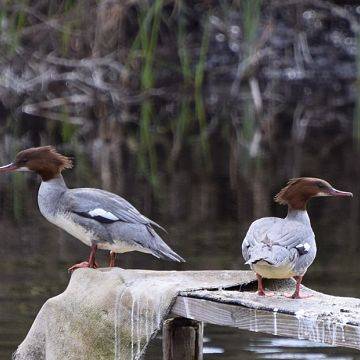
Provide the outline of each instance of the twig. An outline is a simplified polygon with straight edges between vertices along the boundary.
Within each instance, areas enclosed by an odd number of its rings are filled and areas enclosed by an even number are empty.
[[[348,21],[353,32],[357,34],[360,30],[360,25],[356,18],[343,7],[341,7],[331,2],[320,0],[286,0],[288,1],[280,0],[274,0],[271,4],[275,7],[282,7],[286,6],[299,4],[301,5],[308,4],[314,7],[314,6],[328,10],[333,14]]]
[[[263,106],[262,98],[258,81],[255,77],[251,77],[249,82],[251,93],[253,100],[256,112],[259,114],[262,112]]]
[[[271,52],[270,48],[265,48],[257,51],[239,63],[237,69],[234,82],[233,83],[231,89],[231,93],[234,97],[238,94],[238,90],[241,82],[244,76],[252,71],[258,64],[263,58],[271,54]]]
[[[36,115],[40,117],[47,118],[53,120],[65,122],[67,122],[74,125],[83,125],[87,123],[88,119],[78,116],[73,116],[65,115],[61,113],[50,111],[44,111],[36,109],[27,109],[25,105],[22,109],[24,113],[26,113],[32,115]]]
[[[87,104],[91,104],[93,103],[93,99],[86,95],[80,95],[76,94],[71,96],[51,99],[51,100],[30,104],[24,105],[23,108],[24,112],[31,113],[35,111],[36,109],[45,108],[51,109],[51,108],[65,105],[70,104],[80,104],[78,103]]]

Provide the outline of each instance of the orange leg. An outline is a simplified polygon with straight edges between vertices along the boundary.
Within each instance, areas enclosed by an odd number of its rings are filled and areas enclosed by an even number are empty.
[[[265,293],[263,285],[262,277],[258,274],[256,274],[257,278],[258,285],[258,289],[257,294],[260,296],[265,296]]]
[[[307,298],[312,296],[314,296],[310,294],[304,295],[300,295],[300,288],[303,277],[304,276],[294,276],[294,278],[296,281],[296,287],[294,293],[291,295],[285,294],[286,297],[294,299],[302,299]]]
[[[259,274],[256,273],[258,284],[258,289],[257,294],[260,296],[270,296],[270,297],[274,295],[274,293],[273,292],[269,292],[265,293],[265,288],[264,290],[262,278]]]
[[[92,268],[94,269],[98,267],[98,266],[95,260],[95,256],[97,248],[97,245],[95,244],[91,246],[91,250],[89,258],[89,260],[74,265],[67,270],[70,272],[72,272],[80,268]]]

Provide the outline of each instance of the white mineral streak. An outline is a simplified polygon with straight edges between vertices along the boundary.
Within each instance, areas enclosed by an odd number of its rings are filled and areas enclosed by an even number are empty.
[[[150,300],[146,299],[145,310],[145,328],[146,338],[146,342],[149,342],[150,337],[149,334],[149,305],[149,301]]]
[[[194,289],[199,289],[208,287],[213,288],[218,288],[223,285],[228,286],[229,282],[234,283],[235,277],[231,276],[231,272],[226,273],[226,281],[223,275],[219,277],[210,276],[204,272],[151,272],[141,271],[142,276],[134,278],[134,271],[122,271],[121,273],[124,283],[118,287],[115,304],[115,331],[114,360],[137,360],[141,359],[145,351],[149,341],[154,337],[161,328],[163,319],[167,315],[169,308],[179,291],[188,291]],[[192,318],[191,312],[187,298],[183,298],[186,315],[187,318]],[[128,275],[132,277],[130,281],[127,278]]]
[[[360,327],[356,327],[355,329],[357,340],[358,345],[360,345]]]
[[[301,309],[295,313],[295,315],[298,320],[298,338],[301,339],[308,339],[313,341],[322,342],[324,341],[324,339],[320,339],[319,330],[317,321],[318,317],[318,315],[311,312],[306,312],[305,310]]]
[[[165,300],[162,294],[169,294],[171,300],[173,293],[171,290],[177,283],[150,279],[136,280],[135,286],[120,287],[117,296],[115,314],[115,360],[130,359],[140,359],[145,349],[148,342],[154,333],[160,330],[161,322],[167,311],[162,305]],[[130,333],[126,333],[127,325],[129,323]],[[151,290],[156,288],[156,291]]]
[[[255,324],[254,331],[257,332],[258,332],[258,328],[257,315],[257,311],[255,308],[254,312],[254,316]]]
[[[120,325],[119,322],[119,317],[117,316],[114,317],[115,338],[117,341],[116,340],[114,344],[115,346],[114,352],[115,354],[115,359],[118,359],[119,357],[119,350],[121,347],[121,336],[119,332]],[[122,298],[124,294],[125,290],[126,289],[120,289],[116,297],[115,305],[115,309],[117,309],[119,308],[122,301]]]
[[[277,325],[277,316],[278,308],[274,308],[273,311],[273,319],[274,331],[274,335],[277,335],[278,334]]]
[[[346,341],[345,334],[345,330],[343,325],[341,328],[341,338],[342,342],[345,342]]]
[[[183,299],[185,308],[186,318],[193,319],[192,315],[190,314],[190,310],[188,302],[188,298],[184,297],[186,298]]]
[[[254,331],[254,310],[252,310],[251,314],[252,316],[250,318],[249,325],[249,329],[250,331]]]
[[[334,345],[335,345],[336,341],[336,336],[337,324],[332,323],[332,327],[331,324],[331,323],[329,320],[329,331],[331,334],[331,344]]]
[[[332,312],[324,313],[315,313],[307,311],[301,309],[295,313],[299,323],[298,330],[298,337],[301,339],[306,339],[317,342],[325,343],[329,343],[335,345],[342,341],[345,342],[345,332],[344,328],[346,324],[346,320],[340,316],[335,316]]]

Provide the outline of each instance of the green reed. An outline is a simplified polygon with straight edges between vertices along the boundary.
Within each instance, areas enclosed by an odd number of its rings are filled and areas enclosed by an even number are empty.
[[[198,62],[195,69],[195,80],[194,84],[195,88],[194,94],[195,108],[195,113],[198,121],[200,134],[200,141],[202,150],[206,160],[209,160],[209,145],[207,136],[206,121],[206,113],[203,96],[203,87],[206,68],[206,62],[209,45],[209,15],[207,14],[205,18],[205,24],[203,28],[203,32]]]
[[[153,17],[146,16],[148,7],[143,8],[140,14],[140,28],[139,26],[142,64],[140,79],[141,83],[141,91],[146,92],[154,87],[155,79],[154,58],[157,45],[160,28],[162,10],[163,6],[163,0],[155,0],[152,6],[153,10]],[[153,186],[157,186],[157,159],[153,132],[152,127],[155,125],[152,120],[154,113],[154,106],[151,99],[147,99],[140,105],[140,135],[139,154],[138,158],[141,172],[148,176],[150,181]]]
[[[256,120],[255,117],[255,113],[253,104],[252,99],[249,98],[244,101],[243,106],[243,111],[242,132],[242,137],[244,141],[244,142],[248,144],[253,138],[253,137],[255,130],[255,124]]]
[[[62,106],[60,110],[61,115],[62,119],[61,124],[61,134],[62,142],[67,143],[71,141],[76,131],[76,126],[70,123],[69,120],[69,114],[68,110],[66,106]]]
[[[1,26],[0,28],[0,32],[6,39],[1,46],[3,46],[2,53],[4,55],[11,56],[15,54],[20,44],[19,40],[20,38],[20,33],[22,29],[26,23],[26,18],[24,12],[20,10],[17,14],[12,14],[4,9],[0,9],[0,24],[8,24],[4,30]],[[2,34],[3,30],[6,33]]]
[[[244,38],[245,45],[247,49],[247,55],[249,55],[255,46],[258,31],[260,24],[260,20],[262,0],[242,0],[240,4],[241,6],[242,22]]]
[[[240,4],[242,13],[242,22],[244,41],[243,45],[245,56],[252,56],[256,49],[258,38],[258,30],[260,26],[260,20],[262,0],[242,0]],[[258,124],[261,119],[257,119],[254,104],[250,92],[249,85],[244,86],[239,90],[246,94],[246,98],[242,105],[243,109],[242,108],[243,117],[242,122],[241,135],[246,145],[245,151],[245,156],[249,157],[250,146],[255,134]]]
[[[178,113],[178,116],[174,117],[174,121],[172,123],[173,141],[171,155],[168,160],[171,168],[174,165],[172,161],[176,160],[182,147],[185,135],[192,121],[192,117],[193,117],[190,105],[191,100],[187,93],[188,90],[192,87],[193,79],[193,73],[191,67],[191,60],[187,46],[186,37],[186,17],[183,12],[180,8],[177,32],[177,46],[180,65],[180,69],[183,81],[180,91],[184,93],[180,102]]]

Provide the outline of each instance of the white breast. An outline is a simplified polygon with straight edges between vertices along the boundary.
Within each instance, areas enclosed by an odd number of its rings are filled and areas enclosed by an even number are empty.
[[[48,221],[61,228],[67,232],[87,245],[91,247],[91,240],[94,239],[94,234],[90,231],[86,229],[82,226],[76,223],[72,220],[71,216],[61,213],[54,216],[45,216]]]
[[[264,261],[260,261],[255,264],[252,264],[251,267],[254,271],[260,275],[265,278],[274,279],[284,279],[292,277],[296,275],[293,270],[293,265],[291,264],[286,264],[279,266],[273,266]]]
[[[91,240],[97,239],[94,233],[86,229],[72,220],[70,215],[67,215],[62,213],[53,217],[49,216],[45,216],[48,221],[61,228],[73,236],[81,241],[86,245],[91,246]],[[118,253],[122,253],[134,251],[138,251],[146,253],[151,253],[151,251],[145,248],[138,246],[131,245],[121,240],[118,240],[114,242],[101,242],[97,243],[99,249],[112,251]]]
[[[107,250],[112,251],[116,253],[124,253],[128,252],[137,251],[145,253],[152,253],[151,250],[138,246],[131,245],[125,242],[120,240],[117,240],[113,243],[106,242],[102,243],[98,243],[98,248],[102,250]]]

